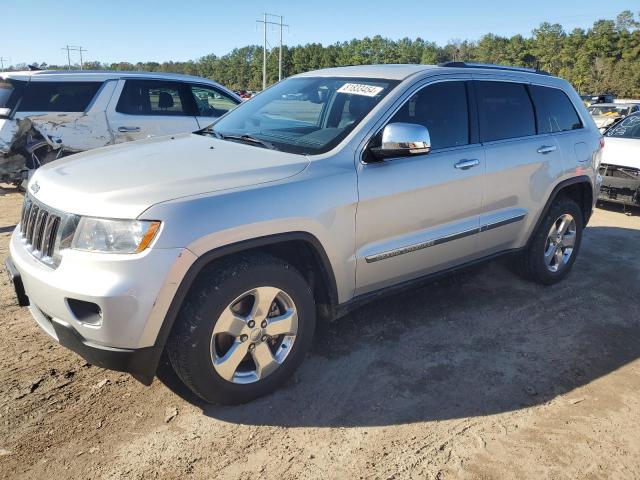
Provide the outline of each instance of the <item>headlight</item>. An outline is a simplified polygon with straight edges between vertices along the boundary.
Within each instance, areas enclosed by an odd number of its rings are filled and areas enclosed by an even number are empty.
[[[129,254],[142,252],[148,247],[159,229],[161,222],[155,221],[133,220],[115,220],[85,217],[81,217],[71,243],[71,248],[79,250],[106,253],[122,253]]]

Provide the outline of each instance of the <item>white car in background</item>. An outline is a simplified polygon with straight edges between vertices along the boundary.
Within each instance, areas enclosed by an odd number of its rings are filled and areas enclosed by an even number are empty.
[[[99,71],[28,71],[24,72],[0,72],[0,182],[21,183],[39,166],[66,155],[109,145],[150,137],[192,132],[204,128],[241,102],[241,98],[233,92],[213,81],[198,77],[164,73]]]
[[[600,171],[603,181],[599,196],[600,200],[614,202],[629,205],[640,206],[640,112],[628,116],[606,131],[604,135],[605,148],[603,150]]]
[[[592,117],[598,128],[602,131],[618,121],[619,119],[636,112],[640,111],[640,105],[633,103],[626,104],[610,103],[603,103],[601,104],[595,104],[588,107],[588,112]]]

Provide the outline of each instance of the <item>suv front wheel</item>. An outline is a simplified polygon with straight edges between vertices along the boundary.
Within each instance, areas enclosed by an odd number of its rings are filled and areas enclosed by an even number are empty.
[[[198,278],[188,295],[179,314],[167,346],[173,368],[184,383],[195,393],[207,402],[231,404],[244,403],[273,391],[290,376],[302,361],[311,344],[315,327],[315,307],[313,295],[304,277],[289,264],[272,256],[256,254],[240,254],[209,266]]]
[[[569,273],[578,254],[580,247],[584,225],[582,211],[575,201],[567,197],[561,197],[553,203],[549,210],[533,235],[527,247],[516,259],[516,265],[519,272],[526,278],[545,285],[549,285],[559,282]]]

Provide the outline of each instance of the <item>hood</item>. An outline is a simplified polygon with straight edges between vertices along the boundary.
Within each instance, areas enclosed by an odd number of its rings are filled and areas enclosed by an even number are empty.
[[[70,156],[48,164],[38,169],[29,182],[28,191],[45,204],[62,211],[82,215],[118,218],[135,218],[154,204],[183,197],[277,181],[295,175],[305,169],[310,162],[306,157],[194,134],[184,134],[170,137],[159,137],[102,148]]]
[[[604,137],[605,146],[602,152],[602,156],[601,163],[625,167],[636,168],[640,169],[640,139],[623,138],[613,137]]]

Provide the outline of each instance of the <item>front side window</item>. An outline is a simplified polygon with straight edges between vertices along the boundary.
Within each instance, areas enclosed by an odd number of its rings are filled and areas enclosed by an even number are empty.
[[[220,91],[212,87],[200,86],[193,85],[190,87],[198,112],[198,116],[215,117],[219,117],[236,107],[239,102]]]
[[[191,93],[186,85],[180,82],[148,80],[126,80],[121,96],[116,107],[116,111],[126,114],[135,115],[181,116],[194,114],[194,108]]]
[[[524,84],[509,82],[483,81],[477,81],[476,85],[479,113],[481,138],[484,142],[535,135],[536,131],[533,107],[528,93]]]
[[[565,93],[561,90],[554,88],[532,85],[531,92],[536,108],[536,112],[538,120],[538,133],[550,133],[568,131],[582,128],[582,123],[572,103]]]
[[[625,118],[605,132],[605,137],[612,137],[636,139],[640,139],[640,115],[632,115]]]
[[[434,150],[465,145],[469,144],[469,122],[466,87],[464,82],[459,81],[437,83],[427,86],[411,97],[392,118],[389,123],[403,122],[424,125],[429,131],[431,142],[431,148]]]
[[[31,80],[25,88],[20,102],[18,108],[18,112],[81,112],[85,111],[103,83],[101,82],[44,82]]]
[[[242,104],[201,133],[227,137],[250,137],[267,143],[272,147],[286,152],[311,155],[324,153],[332,149],[354,129],[362,120],[399,82],[385,79],[326,77],[299,77],[285,80],[264,91],[248,102]],[[252,145],[261,145],[254,141]]]

